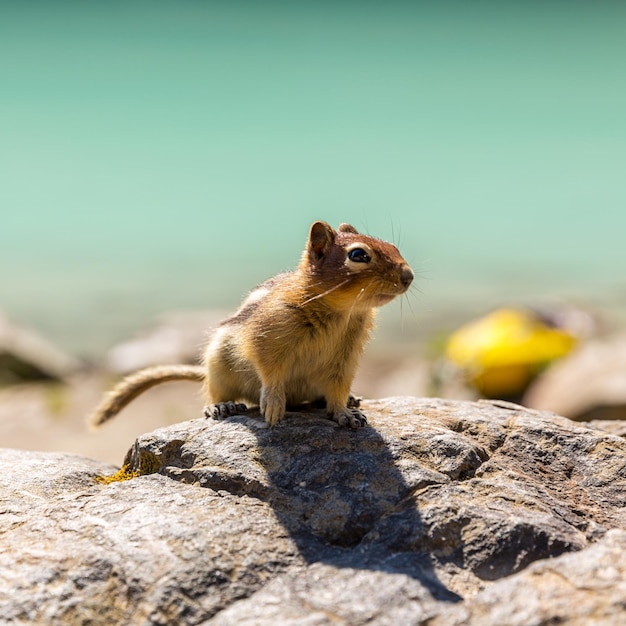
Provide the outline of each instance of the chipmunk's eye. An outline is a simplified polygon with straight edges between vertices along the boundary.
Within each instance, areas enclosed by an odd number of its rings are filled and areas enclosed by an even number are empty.
[[[364,250],[360,248],[355,248],[350,250],[348,254],[348,259],[353,262],[362,263],[368,263],[372,260],[368,253]]]

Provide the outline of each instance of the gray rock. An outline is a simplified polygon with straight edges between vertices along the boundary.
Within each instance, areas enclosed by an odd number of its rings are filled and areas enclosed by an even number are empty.
[[[62,380],[80,367],[80,363],[72,357],[64,353],[34,331],[18,325],[8,319],[4,314],[0,311],[0,385],[14,384],[26,381],[43,379]]]
[[[617,436],[626,437],[626,420],[592,420],[586,424],[594,428],[613,434]]]
[[[0,515],[0,614],[10,623],[174,624],[415,624],[453,614],[455,619],[473,619],[473,601],[508,581],[520,580],[521,595],[528,565],[555,557],[603,560],[598,550],[623,535],[606,535],[611,528],[626,529],[626,441],[551,414],[530,411],[509,403],[468,403],[428,399],[401,398],[363,404],[371,427],[355,431],[340,428],[315,411],[293,414],[272,430],[256,415],[236,416],[223,421],[196,420],[171,426],[140,437],[130,449],[125,470],[147,474],[122,483],[98,484],[94,476],[115,472],[115,468],[77,457],[6,451],[0,454],[0,506],[5,515]],[[550,598],[542,598],[541,610],[550,614]],[[570,601],[575,606],[579,589],[572,589]],[[495,620],[469,623],[502,624]]]
[[[158,474],[109,485],[97,484],[96,475],[113,473],[116,468],[69,455],[19,452],[6,450],[2,451],[2,487],[0,497],[0,534],[3,543],[0,552],[0,612],[2,623],[73,624],[196,624],[258,587],[288,567],[302,562],[296,547],[267,504],[253,499],[176,483]]]
[[[523,405],[539,409],[553,411],[575,420],[626,420],[626,335],[622,334],[588,342],[549,368],[528,390],[523,400]]]
[[[463,626],[491,624],[505,624],[509,626],[538,626],[546,624],[564,624],[586,626],[618,626],[626,623],[626,532],[614,529],[610,531],[596,544],[580,552],[534,563],[522,572],[500,581],[466,602],[446,610],[429,622],[428,626]]]
[[[437,601],[421,581],[409,575],[326,563],[313,563],[306,569],[279,575],[267,585],[248,599],[239,601],[204,623],[214,626],[255,626],[339,624],[346,626],[357,624],[371,624],[391,626],[415,624],[447,607],[448,603]]]

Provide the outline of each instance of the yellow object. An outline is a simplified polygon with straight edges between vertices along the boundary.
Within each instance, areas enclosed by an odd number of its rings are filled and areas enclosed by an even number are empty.
[[[470,382],[486,397],[510,397],[520,394],[532,380],[546,365],[570,352],[576,344],[576,338],[565,330],[552,327],[543,322],[539,316],[528,310],[509,308],[501,308],[486,316],[465,325],[451,335],[446,346],[446,356],[466,374]]]

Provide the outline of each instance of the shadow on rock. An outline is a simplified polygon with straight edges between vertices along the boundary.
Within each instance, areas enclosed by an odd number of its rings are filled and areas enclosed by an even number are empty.
[[[434,570],[430,554],[418,548],[390,553],[385,545],[388,533],[415,533],[423,524],[413,496],[416,491],[450,480],[446,475],[401,460],[406,451],[396,437],[385,437],[374,425],[355,431],[339,427],[325,418],[322,411],[291,413],[276,427],[270,429],[259,415],[237,416],[220,421],[195,421],[161,430],[141,437],[126,459],[134,467],[146,466],[146,455],[156,455],[160,473],[180,481],[243,497],[256,498],[268,503],[308,564],[325,563],[336,567],[375,570],[387,573],[401,573],[418,580],[437,601],[456,601],[462,598],[442,583]],[[168,442],[161,438],[166,431]]]
[[[281,574],[236,613],[226,613],[224,619],[236,620],[256,607],[298,606],[302,617],[310,604],[330,610],[338,605],[327,601],[358,592],[359,604],[371,599],[372,607],[346,617],[350,623],[366,623],[370,615],[387,610],[390,584],[403,587],[394,597],[394,610],[404,602],[393,619],[404,620],[401,610],[424,619],[438,611],[437,604],[448,604],[472,596],[493,582],[521,571],[533,562],[584,549],[612,528],[624,528],[623,503],[626,496],[626,442],[552,414],[530,411],[511,403],[487,402],[470,403],[431,399],[399,398],[365,403],[370,427],[356,431],[340,428],[315,411],[288,414],[283,422],[271,430],[258,415],[236,416],[223,421],[197,420],[169,427],[140,437],[126,458],[132,469],[146,468],[181,482],[208,488],[224,498],[235,498],[243,516],[271,515],[289,537],[296,559],[279,564]],[[307,565],[305,573],[295,576],[296,561]],[[268,536],[268,560],[273,559]]]

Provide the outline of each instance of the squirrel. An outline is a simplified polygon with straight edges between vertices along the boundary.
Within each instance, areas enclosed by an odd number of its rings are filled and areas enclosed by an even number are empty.
[[[92,426],[98,426],[110,419],[141,393],[158,384],[174,380],[201,381],[208,404],[204,414],[208,417],[224,417],[247,411],[246,403],[258,406],[267,423],[273,427],[284,418],[287,407],[309,402],[325,401],[327,416],[340,425],[356,428],[366,425],[366,420],[350,390],[359,359],[374,325],[375,309],[407,291],[414,278],[414,273],[395,246],[374,237],[362,235],[350,224],[342,224],[335,230],[322,220],[311,225],[305,250],[295,271],[280,274],[264,282],[249,293],[233,316],[225,320],[216,328],[205,350],[203,366],[171,365],[149,367],[128,376],[103,398],[90,420]]]

